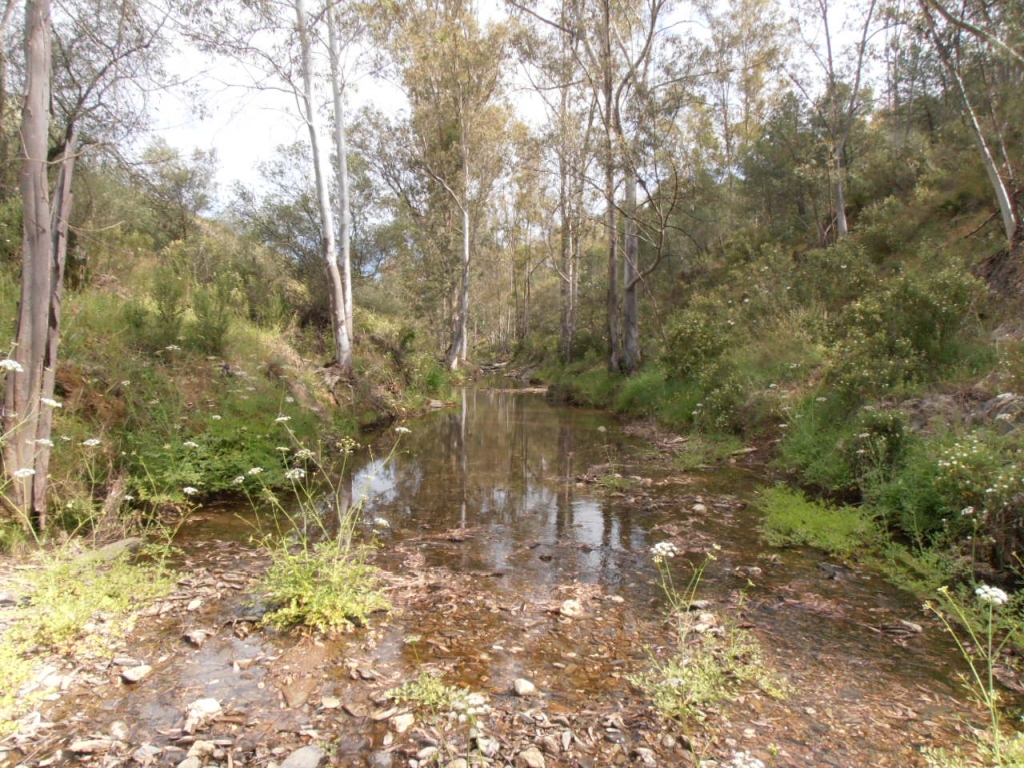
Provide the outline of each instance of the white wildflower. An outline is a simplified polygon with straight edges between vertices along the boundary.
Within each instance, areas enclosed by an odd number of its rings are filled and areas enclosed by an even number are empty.
[[[970,516],[974,514],[975,510],[974,506],[967,506],[961,510],[960,515],[964,517]]]
[[[282,423],[290,421],[291,417],[286,415],[280,415],[274,419],[275,423]]]
[[[289,470],[284,473],[285,478],[289,480],[300,480],[304,478],[306,473],[304,469],[298,468],[294,468]]]
[[[211,416],[212,421],[213,420],[220,420],[223,418],[219,415],[215,414]]]
[[[182,493],[188,496],[194,495],[199,492],[197,488],[190,486],[186,486],[182,489]]]
[[[290,448],[289,448],[285,446],[277,446],[275,450],[279,452],[285,453],[290,451]]]
[[[314,457],[313,451],[307,448],[303,448],[295,453],[295,457],[301,459],[310,459]]]
[[[183,442],[183,446],[187,448],[198,448],[199,444],[194,441],[190,440]]]
[[[172,344],[165,347],[166,352],[167,351],[177,351],[181,350],[181,346],[174,344]]]
[[[82,445],[88,447],[95,447],[100,445],[101,441],[96,438],[90,438],[82,442]]]
[[[41,398],[40,401],[42,405],[47,406],[53,408],[62,408],[63,404],[51,398]]]
[[[125,495],[123,500],[126,502],[131,502],[135,500],[135,496],[128,494],[130,495]]]
[[[36,470],[31,468],[22,468],[13,472],[13,477],[17,479],[22,479],[30,477],[36,474]]]
[[[390,523],[385,519],[381,517],[376,517],[373,521],[373,525],[375,528],[390,529],[391,527]]]
[[[48,447],[53,447],[54,445],[53,441],[49,439],[43,438],[39,438],[34,441],[35,445],[40,445]]]
[[[1000,588],[984,584],[975,589],[975,593],[979,600],[995,605],[1003,605],[1008,602],[1009,598],[1008,594]]]
[[[664,541],[656,544],[650,549],[655,563],[660,563],[666,559],[671,559],[678,553],[678,549],[672,542]]]
[[[411,433],[411,429],[403,426],[395,427],[395,432],[401,434],[407,434]]]
[[[240,476],[235,477],[232,482],[236,485],[240,485],[244,483],[245,479],[245,476],[240,475]]]
[[[265,471],[262,467],[253,467],[248,470],[246,474],[252,476],[257,475]]]
[[[294,397],[290,396],[286,396],[285,398],[285,402],[290,403],[294,403],[295,401]]]
[[[7,372],[23,372],[24,370],[22,365],[15,360],[9,358],[0,360],[0,369]]]

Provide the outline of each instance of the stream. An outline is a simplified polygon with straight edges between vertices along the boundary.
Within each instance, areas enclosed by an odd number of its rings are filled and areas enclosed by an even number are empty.
[[[970,724],[982,722],[957,679],[965,670],[951,641],[914,598],[858,565],[831,562],[817,552],[766,548],[757,537],[756,472],[735,466],[687,474],[671,460],[680,440],[623,427],[606,414],[548,404],[540,393],[507,389],[467,389],[450,408],[411,422],[409,434],[391,431],[347,462],[352,498],[361,500],[365,531],[376,525],[379,546],[372,559],[386,574],[393,610],[350,634],[328,640],[260,629],[257,578],[269,558],[251,542],[257,524],[251,512],[232,505],[203,507],[183,527],[176,544],[185,552],[180,591],[150,612],[109,659],[63,672],[67,681],[46,708],[34,738],[8,739],[0,756],[5,765],[44,766],[70,761],[107,765],[238,765],[278,765],[301,745],[318,744],[336,766],[598,766],[615,765],[826,766],[923,766],[922,747],[963,744]],[[698,723],[682,726],[662,720],[628,679],[675,642],[650,548],[671,540],[683,554],[671,561],[675,583],[685,586],[694,566],[713,553],[697,592],[712,612],[750,630],[787,693],[781,700],[748,689]],[[443,716],[410,715],[385,694],[427,669],[488,698],[477,732]],[[215,698],[221,710],[198,724],[185,722],[190,702]],[[122,681],[122,669],[143,662],[154,670],[137,684]],[[529,679],[537,693],[515,696],[513,682]],[[206,633],[198,644],[182,637],[198,628]],[[90,752],[71,748],[90,738],[98,743]]]

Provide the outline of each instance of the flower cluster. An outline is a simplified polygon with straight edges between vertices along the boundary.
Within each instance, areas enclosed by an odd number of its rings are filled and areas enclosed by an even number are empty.
[[[15,360],[7,358],[0,361],[0,370],[8,372],[14,371],[15,372],[23,372],[24,370],[21,364]]]
[[[664,541],[656,544],[650,549],[655,563],[661,563],[666,559],[670,559],[678,554],[678,549],[672,542]]]
[[[1003,605],[1007,603],[1009,599],[1008,593],[999,588],[983,584],[975,589],[975,593],[980,601],[996,605]]]
[[[196,494],[199,492],[198,489],[192,486],[186,486],[182,489],[182,493],[187,496],[191,496]]]
[[[284,473],[285,478],[289,480],[300,480],[304,478],[306,474],[305,470],[300,468],[294,468],[289,470]]]

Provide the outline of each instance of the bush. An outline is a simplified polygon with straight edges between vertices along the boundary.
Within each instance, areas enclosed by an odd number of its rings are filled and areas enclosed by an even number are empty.
[[[699,375],[715,362],[729,346],[735,342],[733,330],[735,323],[723,303],[714,298],[701,296],[693,300],[688,307],[672,315],[667,322],[665,332],[665,347],[662,358],[675,377],[682,378]]]
[[[764,514],[760,530],[764,541],[773,546],[812,546],[845,558],[880,542],[880,533],[870,517],[863,510],[852,507],[828,507],[808,500],[798,493],[781,486],[764,490],[759,505]]]

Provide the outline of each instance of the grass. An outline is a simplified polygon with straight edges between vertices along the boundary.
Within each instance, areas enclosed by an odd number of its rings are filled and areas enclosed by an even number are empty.
[[[671,561],[679,551],[672,542],[659,542],[651,550],[676,634],[676,644],[666,657],[653,659],[647,669],[628,679],[642,691],[662,715],[683,724],[706,719],[714,707],[735,697],[742,688],[754,687],[773,697],[784,697],[785,689],[765,663],[758,642],[752,634],[727,622],[720,622],[713,613],[692,611],[700,582],[708,565],[716,559],[717,546],[713,546],[701,563],[694,567],[685,589],[676,588]]]
[[[781,486],[763,490],[759,504],[764,516],[761,526],[761,534],[764,541],[773,546],[811,546],[840,557],[849,557],[881,542],[881,534],[874,522],[863,510],[851,506],[830,507],[808,500],[800,493]]]
[[[147,603],[170,593],[175,585],[174,575],[160,562],[131,562],[126,555],[109,562],[81,557],[74,558],[64,552],[47,555],[36,570],[27,570],[23,592],[26,602],[12,610],[9,627],[0,641],[0,733],[13,731],[17,718],[32,707],[37,698],[48,692],[39,686],[31,690],[31,682],[39,675],[39,655],[53,653],[68,656],[103,656],[110,646],[110,640],[124,635],[132,628],[137,611]]]

